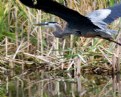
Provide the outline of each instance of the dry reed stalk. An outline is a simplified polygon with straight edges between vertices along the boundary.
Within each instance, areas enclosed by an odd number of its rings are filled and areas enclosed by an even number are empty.
[[[18,47],[19,41],[18,36],[19,38],[18,29],[18,10],[16,6],[15,8],[15,12],[14,10],[15,18],[15,22],[16,20],[15,25],[15,33],[16,35],[15,34],[16,38],[16,49]]]
[[[120,94],[121,96],[120,92],[121,94],[121,83],[120,79],[121,81],[120,74],[120,65],[121,51],[121,46],[116,45],[118,46],[117,47],[114,52],[114,54],[112,58],[113,74],[113,89],[115,93],[117,90],[119,96]],[[121,37],[120,39],[121,35],[121,34],[120,32],[117,38],[118,42],[121,43]]]
[[[42,52],[40,53],[43,55],[44,54],[43,50],[44,52],[43,41],[43,33],[41,31],[41,27],[39,27],[37,31],[37,50]],[[42,15],[40,14],[42,14],[41,11],[38,11],[37,18],[37,22],[41,22],[42,21],[41,18]],[[40,54],[38,53],[37,53],[38,55]]]

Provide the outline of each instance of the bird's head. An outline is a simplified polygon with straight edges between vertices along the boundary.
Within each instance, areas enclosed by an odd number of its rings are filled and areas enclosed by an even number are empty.
[[[60,24],[56,22],[41,22],[43,23],[38,23],[34,25],[37,26],[41,26],[48,27],[54,29],[53,33],[55,37],[62,38],[64,34],[63,32],[62,34],[63,30]]]
[[[37,26],[41,26],[53,28],[56,28],[56,26],[60,26],[60,24],[56,22],[44,22],[35,24],[33,25]]]

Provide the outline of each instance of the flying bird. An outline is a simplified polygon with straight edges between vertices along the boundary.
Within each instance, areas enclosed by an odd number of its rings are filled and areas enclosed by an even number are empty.
[[[108,26],[108,24],[112,23],[114,20],[120,17],[121,17],[121,4],[117,4],[112,7],[108,7],[110,8],[96,10],[90,13],[85,16],[82,15],[76,11],[65,6],[55,1],[51,0],[20,0],[23,4],[31,8],[38,9],[43,11],[47,13],[53,14],[61,18],[67,22],[67,23],[65,27],[66,28],[62,28],[60,24],[56,22],[49,22],[39,23],[35,25],[42,26],[51,27],[55,30],[54,31],[53,33],[55,37],[61,38],[65,36],[73,34],[79,36],[88,38],[89,37],[97,37],[105,39],[115,43],[119,45],[121,45],[121,43],[115,41],[112,36],[115,34],[116,34],[117,31],[109,29]]]

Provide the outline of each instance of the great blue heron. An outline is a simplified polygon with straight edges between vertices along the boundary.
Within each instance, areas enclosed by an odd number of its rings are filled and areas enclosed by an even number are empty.
[[[76,11],[66,7],[63,5],[62,5],[55,1],[51,0],[20,0],[23,4],[31,8],[33,8],[41,10],[45,12],[53,14],[61,18],[67,22],[67,24],[65,28],[63,30],[61,27],[58,23],[54,22],[48,22],[35,24],[38,25],[43,25],[52,27],[56,30],[53,33],[55,37],[59,37],[59,38],[63,37],[67,35],[73,34],[78,36],[87,37],[99,37],[116,43],[120,45],[121,45],[121,43],[119,43],[113,40],[112,35],[116,33],[116,31],[114,30],[108,29],[107,25],[111,23],[116,19],[120,17],[121,17],[121,4],[118,4],[112,7],[108,7],[110,8],[96,10],[90,13],[86,16],[81,15],[81,14]]]

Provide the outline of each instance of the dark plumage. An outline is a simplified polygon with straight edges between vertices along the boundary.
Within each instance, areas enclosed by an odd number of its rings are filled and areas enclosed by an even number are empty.
[[[116,31],[112,30],[107,28],[107,24],[108,24],[114,21],[116,18],[121,17],[121,4],[116,5],[113,7],[112,7],[105,9],[101,9],[94,11],[86,16],[84,16],[80,14],[76,11],[66,7],[60,4],[55,1],[51,0],[20,0],[23,4],[31,8],[33,8],[41,10],[47,13],[53,14],[61,18],[67,22],[65,29],[62,29],[60,25],[58,23],[52,22],[45,23],[46,27],[47,25],[53,27],[55,29],[54,33],[55,37],[59,37],[59,38],[63,37],[67,35],[73,34],[78,36],[89,37],[99,37],[116,43],[120,45],[121,45],[121,44],[113,40],[112,35],[116,33]],[[44,23],[40,23],[36,25],[44,25]],[[53,24],[55,25],[52,25]]]
[[[112,23],[113,21],[120,17],[121,17],[121,4],[118,4],[112,7],[107,8],[111,10],[111,13],[104,19],[104,23],[105,22],[108,24]]]

